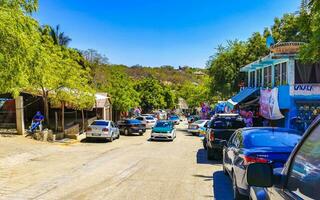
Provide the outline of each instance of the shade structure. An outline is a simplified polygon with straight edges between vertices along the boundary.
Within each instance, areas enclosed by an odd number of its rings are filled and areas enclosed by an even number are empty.
[[[227,106],[232,109],[238,104],[244,101],[249,97],[259,90],[258,88],[246,88],[242,90],[237,94],[227,101]]]

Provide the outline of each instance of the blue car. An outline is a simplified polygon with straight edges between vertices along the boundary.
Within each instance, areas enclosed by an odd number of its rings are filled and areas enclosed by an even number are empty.
[[[250,188],[247,184],[245,175],[246,173],[247,166],[252,163],[269,163],[275,168],[283,167],[290,155],[292,151],[301,138],[301,133],[296,130],[281,128],[262,127],[264,128],[246,128],[238,129],[231,137],[223,149],[223,171],[230,176],[232,180],[235,199],[242,199],[249,195]]]
[[[168,120],[173,122],[175,125],[179,125],[180,121],[180,120],[179,116],[175,115],[170,115],[172,116],[169,116]]]
[[[290,199],[294,200],[309,199],[320,199],[320,192],[319,188],[320,182],[320,115],[310,126],[306,131],[301,139],[292,152],[282,170],[278,168],[274,168],[270,163],[253,163],[248,166],[246,174],[247,181],[250,186],[250,199],[255,200],[285,200]]]

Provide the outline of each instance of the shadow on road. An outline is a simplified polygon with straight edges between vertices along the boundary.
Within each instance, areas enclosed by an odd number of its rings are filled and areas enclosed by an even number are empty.
[[[226,175],[225,175],[223,171],[216,171],[213,175],[213,189],[214,199],[219,200],[232,200],[233,198],[233,193],[232,184],[230,178]]]
[[[199,149],[196,156],[197,158],[197,163],[200,164],[207,164],[209,165],[222,164],[222,161],[212,161],[207,159],[207,151],[204,149]]]

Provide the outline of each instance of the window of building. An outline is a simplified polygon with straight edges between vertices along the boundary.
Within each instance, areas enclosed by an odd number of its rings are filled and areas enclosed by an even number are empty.
[[[287,63],[282,63],[281,66],[281,85],[286,85],[287,83]]]
[[[272,85],[272,70],[271,66],[264,68],[264,87],[271,87]]]
[[[253,72],[250,72],[250,87],[255,87],[255,71],[251,71]]]
[[[277,86],[281,85],[281,66],[282,65],[278,64],[274,66],[274,76],[275,76],[274,80],[275,82],[275,86]]]
[[[307,83],[311,84],[316,83],[320,83],[320,63],[309,64],[305,64],[298,62],[300,61],[295,61],[295,83],[298,84]]]
[[[257,87],[261,87],[262,85],[262,69],[258,69],[260,70],[257,70],[256,75],[257,73],[257,81],[256,85]]]

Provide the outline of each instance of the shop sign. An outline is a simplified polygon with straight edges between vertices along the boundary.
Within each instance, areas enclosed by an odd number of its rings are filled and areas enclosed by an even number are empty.
[[[290,95],[294,96],[299,95],[309,96],[310,95],[320,95],[320,84],[295,84],[297,85],[290,86]]]
[[[275,89],[261,89],[260,94],[261,94],[260,99],[260,115],[265,118],[271,120],[276,120],[284,118],[284,117],[280,111],[278,101],[278,88],[273,88]]]

